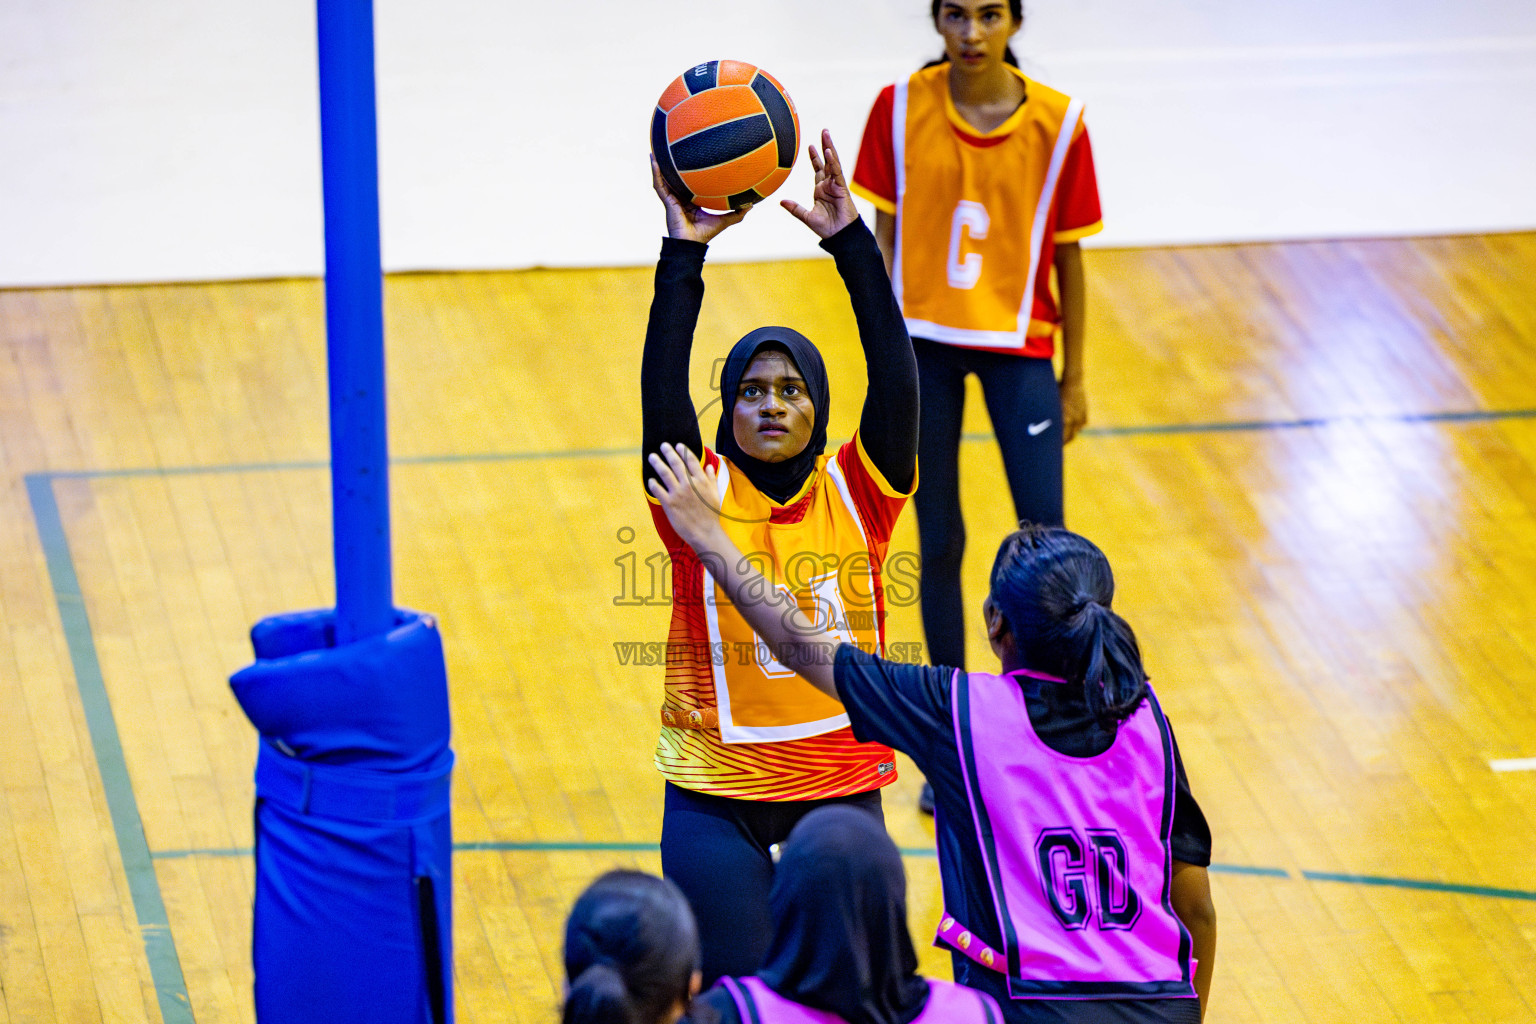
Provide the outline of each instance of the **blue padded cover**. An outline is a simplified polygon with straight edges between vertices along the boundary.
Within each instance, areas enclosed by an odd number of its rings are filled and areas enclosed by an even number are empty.
[[[441,1024],[452,1020],[450,776],[454,758],[449,746],[447,683],[440,638],[432,617],[402,611],[392,632],[341,647],[334,646],[334,612],[316,611],[269,617],[251,630],[258,661],[231,677],[234,694],[262,736],[256,774],[256,884],[253,932],[256,1016],[264,1024]]]
[[[263,619],[250,632],[258,662],[236,673],[229,682],[240,705],[261,734],[289,754],[316,763],[362,765],[394,771],[417,771],[435,762],[450,744],[447,680],[440,636],[432,616],[397,610],[397,626],[389,632],[338,648],[334,646],[334,609],[287,613]]]

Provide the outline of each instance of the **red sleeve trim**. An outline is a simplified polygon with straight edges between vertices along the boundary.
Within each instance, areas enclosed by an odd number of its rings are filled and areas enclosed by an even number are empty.
[[[903,493],[893,488],[871,461],[856,432],[854,438],[840,448],[836,457],[848,483],[850,493],[868,534],[866,538],[873,553],[882,558],[900,514],[918,483],[916,469],[910,491]]]
[[[1064,242],[1076,240],[1102,229],[1102,217],[1091,145],[1087,130],[1084,126],[1070,146],[1058,179],[1053,237],[1057,241]]]
[[[693,550],[674,529],[663,508],[647,490],[646,496],[654,527],[668,553],[679,567],[686,568],[691,571],[690,560],[693,565],[700,564]],[[717,453],[705,446],[703,464],[718,471],[721,460]]]
[[[856,448],[860,467],[883,496],[904,501],[912,497],[918,486],[915,464],[914,466],[914,477],[906,493],[895,489],[884,477],[863,446],[861,437],[856,431],[852,441]]]
[[[872,106],[865,128],[858,157],[850,184],[853,191],[887,212],[894,213],[896,200],[896,179],[892,130],[892,119],[894,108],[894,84],[883,88]]]

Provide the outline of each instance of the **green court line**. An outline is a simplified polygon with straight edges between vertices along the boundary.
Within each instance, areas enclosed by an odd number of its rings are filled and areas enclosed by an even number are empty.
[[[252,857],[254,853],[254,847],[230,847],[226,848],[191,848],[154,851],[150,854],[154,860],[174,860],[204,857],[221,858]]]
[[[1346,424],[1476,423],[1504,420],[1536,419],[1536,409],[1511,409],[1507,410],[1476,410],[1389,414],[1367,414],[1300,418],[1287,420],[1256,420],[1115,427],[1087,427],[1081,433],[1086,436],[1112,437],[1242,432],[1258,432],[1317,428]],[[966,434],[965,440],[991,439],[992,434]]]
[[[1523,890],[1458,884],[1368,875],[1304,871],[1301,876],[1310,881],[1327,881],[1361,885],[1389,887],[1497,898],[1536,901],[1536,892]]]
[[[1085,437],[1122,437],[1255,432],[1319,428],[1342,424],[1469,423],[1536,419],[1536,409],[1507,409],[1302,418],[1286,420],[1256,420],[1089,427],[1080,432]],[[70,470],[28,475],[52,479],[100,479],[329,469],[327,461],[301,460],[281,462],[198,466],[144,467],[98,470]],[[442,465],[447,464],[546,461],[594,458],[639,457],[640,447],[615,447],[514,452],[491,452],[391,457],[391,465]],[[993,442],[996,436],[989,432],[974,432],[961,435],[966,443]]]
[[[1208,869],[1211,873],[1233,874],[1255,876],[1283,878],[1292,878],[1291,871],[1281,868],[1227,864],[1221,863],[1211,863]]]
[[[455,843],[453,847],[455,853],[480,852],[659,852],[658,842],[571,841],[470,841]],[[249,847],[197,848],[157,851],[151,855],[156,859],[180,859],[200,857],[235,857],[252,856],[253,850]],[[1211,872],[1269,877],[1290,878],[1292,873],[1282,868],[1212,863]],[[936,859],[936,849],[931,847],[902,848],[898,850],[905,858]]]
[[[329,470],[329,461],[289,461],[285,462],[191,466],[143,467],[99,470],[67,470],[28,475],[29,479],[34,476],[50,480],[80,480],[226,474],[311,470]]]
[[[524,841],[473,841],[453,844],[454,853],[479,852],[626,852],[655,853],[660,851],[658,842]],[[229,848],[197,848],[157,851],[152,854],[153,859],[181,859],[201,857],[249,857],[254,852],[252,847],[233,847]],[[937,852],[930,848],[904,848],[900,851],[904,856],[933,858]]]
[[[101,670],[86,609],[51,480],[47,475],[27,475],[26,485],[45,558],[99,772],[159,1004],[164,1024],[191,1024],[194,1020],[178,955]]]
[[[1327,881],[1509,899],[1536,901],[1536,891],[1490,887],[1381,876],[1305,871],[1299,872],[1302,878],[1311,881]],[[486,852],[625,852],[654,853],[660,850],[657,842],[543,841],[469,841],[453,844],[455,853]],[[254,852],[250,847],[198,848],[158,851],[150,855],[155,859],[180,859],[202,857],[249,857]],[[1288,879],[1296,877],[1285,868],[1218,863],[1208,866],[1211,873]],[[908,858],[931,859],[936,857],[936,850],[930,847],[900,848],[901,855]]]

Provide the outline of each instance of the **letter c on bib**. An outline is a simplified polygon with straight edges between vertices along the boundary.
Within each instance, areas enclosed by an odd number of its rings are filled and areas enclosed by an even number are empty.
[[[990,221],[989,215],[981,203],[968,200],[959,200],[953,216],[947,266],[947,278],[950,286],[959,289],[971,289],[976,285],[981,275],[983,258],[980,253],[970,252],[961,257],[962,238],[967,235],[974,240],[983,240],[987,237]]]

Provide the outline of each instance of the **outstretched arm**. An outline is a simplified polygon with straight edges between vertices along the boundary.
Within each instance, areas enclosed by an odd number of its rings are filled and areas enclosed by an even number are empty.
[[[776,588],[748,561],[721,527],[713,496],[717,493],[715,471],[705,468],[687,447],[664,444],[647,458],[654,472],[646,486],[661,505],[675,530],[694,550],[740,614],[769,647],[776,659],[826,694],[838,700],[832,661],[838,643],[808,619],[787,591]]]
[[[1174,911],[1191,935],[1194,956],[1198,962],[1194,986],[1199,997],[1202,1020],[1208,1008],[1216,951],[1216,915],[1210,892],[1207,868],[1175,860],[1173,864],[1173,873],[1170,897]]]
[[[810,211],[787,199],[781,204],[823,238],[822,247],[832,255],[849,293],[865,355],[868,384],[858,432],[865,450],[887,483],[901,492],[909,489],[915,472],[918,424],[918,375],[911,342],[891,288],[885,256],[858,215],[838,155],[829,133],[823,130],[821,154],[814,145],[808,149],[816,174],[815,203]]]
[[[701,272],[709,239],[744,217],[745,209],[721,216],[682,202],[671,193],[652,158],[653,185],[666,210],[668,237],[664,240],[657,268],[641,368],[643,451],[656,451],[664,441],[682,445],[701,454],[702,439],[688,387],[688,374],[691,345],[704,290]],[[650,475],[649,465],[642,465],[647,479]]]

